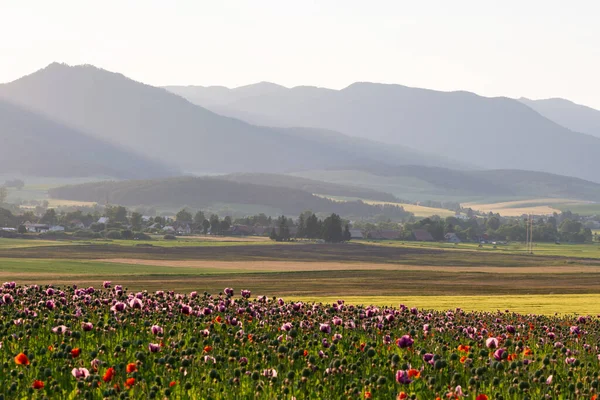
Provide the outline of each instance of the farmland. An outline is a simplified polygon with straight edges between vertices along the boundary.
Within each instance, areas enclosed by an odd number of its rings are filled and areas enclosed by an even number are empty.
[[[597,302],[583,303],[574,300],[570,303],[545,295],[592,295],[600,291],[600,249],[594,245],[537,245],[534,255],[528,255],[521,245],[479,247],[468,244],[453,245],[436,243],[360,242],[342,245],[323,245],[307,243],[276,244],[260,239],[189,238],[175,241],[159,240],[143,242],[119,240],[82,242],[0,239],[0,278],[6,281],[43,284],[57,282],[65,284],[93,285],[104,280],[118,281],[132,289],[192,291],[196,290],[216,292],[229,283],[244,286],[257,293],[301,299],[328,300],[337,297],[355,298],[366,304],[395,304],[402,301],[418,306],[440,309],[447,306],[449,297],[454,295],[454,304],[468,309],[492,309],[516,306],[523,311],[539,312],[541,306],[546,313],[577,311],[600,312]],[[530,301],[521,304],[513,296],[529,296]],[[553,309],[555,304],[563,304],[564,308]]]

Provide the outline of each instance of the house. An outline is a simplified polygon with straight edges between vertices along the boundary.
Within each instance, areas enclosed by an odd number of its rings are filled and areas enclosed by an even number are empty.
[[[254,230],[250,227],[245,225],[236,225],[232,226],[229,232],[229,234],[237,236],[248,236],[254,234]]]
[[[48,231],[50,227],[46,224],[35,224],[28,222],[27,222],[23,225],[27,228],[27,232],[36,233],[44,233]]]
[[[97,223],[100,224],[106,224],[111,220],[107,217],[102,217],[98,219]]]
[[[368,237],[371,239],[382,240],[397,240],[401,238],[402,232],[397,230],[379,230],[375,231],[372,231],[368,233]]]
[[[65,227],[58,225],[52,225],[54,226],[50,226],[48,230],[51,232],[63,232],[65,231]]]
[[[417,229],[412,231],[412,233],[416,241],[434,241],[434,239],[432,236],[427,230],[423,229]]]
[[[16,232],[17,230],[15,228],[9,227],[0,227],[0,231],[9,232]]]
[[[171,233],[175,233],[176,231],[174,227],[169,225],[170,226],[166,226],[162,229],[164,232]]]
[[[457,233],[446,233],[444,237],[448,243],[459,243],[461,242],[460,238],[455,234]]]
[[[86,227],[85,225],[82,221],[78,220],[72,220],[70,223],[71,227],[72,227],[75,229],[86,229]]]
[[[187,222],[178,222],[173,225],[173,227],[176,233],[182,235],[188,235],[192,233],[192,230],[190,226]]]
[[[351,239],[363,239],[364,237],[364,236],[361,230],[357,229],[350,229]]]

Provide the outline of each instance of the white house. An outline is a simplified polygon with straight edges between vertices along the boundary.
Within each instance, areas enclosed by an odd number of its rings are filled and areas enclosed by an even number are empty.
[[[66,229],[62,226],[59,225],[49,226],[49,231],[54,232],[64,232],[65,230]]]
[[[107,217],[102,217],[96,222],[99,224],[106,224],[108,223],[110,219]]]

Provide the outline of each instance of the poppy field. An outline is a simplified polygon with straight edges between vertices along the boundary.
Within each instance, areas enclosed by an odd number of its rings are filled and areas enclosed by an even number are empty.
[[[12,281],[2,285],[0,300],[0,397],[6,399],[57,398],[76,399],[128,398],[219,399],[335,399],[339,398],[408,399],[596,399],[600,369],[600,322],[596,317],[524,315],[510,312],[466,312],[459,309],[442,312],[416,309],[401,305],[391,308],[348,304],[341,299],[330,304],[287,301],[227,288],[218,293],[189,293],[132,291],[106,281],[99,287],[17,285]]]

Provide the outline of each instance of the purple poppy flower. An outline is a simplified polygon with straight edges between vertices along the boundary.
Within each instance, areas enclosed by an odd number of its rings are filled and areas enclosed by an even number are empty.
[[[239,364],[243,366],[248,364],[248,359],[245,357],[241,357],[239,360]]]
[[[399,370],[396,373],[396,380],[398,383],[405,384],[410,384],[412,381],[409,376],[407,371]]]
[[[251,291],[249,290],[242,290],[241,292],[241,296],[245,298],[249,298],[251,295]]]
[[[162,334],[163,332],[163,328],[157,325],[153,325],[152,327],[151,325],[151,332],[155,335]]]
[[[14,301],[13,297],[9,294],[7,293],[2,296],[2,302],[5,304],[12,304]]]
[[[187,305],[183,305],[181,308],[181,313],[185,315],[189,315],[191,312],[191,307]]]
[[[117,302],[109,309],[112,311],[116,313],[117,312],[121,312],[125,310],[126,306],[126,304],[122,302]]]
[[[423,361],[431,365],[435,364],[434,363],[434,355],[431,353],[427,353],[423,355]]]
[[[331,326],[328,324],[326,324],[322,323],[321,325],[320,323],[320,328],[319,328],[321,332],[329,334],[331,333]]]
[[[46,308],[50,309],[48,310],[53,310],[56,306],[55,302],[51,300],[47,300],[45,304]]]
[[[226,288],[225,287],[224,292],[227,296],[232,297],[234,296],[234,289],[232,288]]]
[[[486,339],[486,347],[492,349],[494,349],[498,347],[499,343],[498,339],[494,337],[493,337]]]
[[[148,347],[150,352],[155,353],[160,351],[160,346],[159,344],[149,343]]]
[[[87,378],[89,375],[89,370],[85,368],[73,368],[72,373],[73,376],[78,379],[85,378]]]
[[[499,348],[501,349],[497,349],[493,354],[493,356],[497,361],[501,361],[503,358],[503,356],[506,352],[506,350],[502,348]]]
[[[575,335],[579,335],[581,332],[580,328],[577,326],[571,326],[570,329],[570,333]]]
[[[64,334],[68,332],[68,327],[64,325],[60,325],[52,328],[52,332],[56,334]]]
[[[576,360],[576,359],[572,357],[568,357],[565,359],[565,363],[568,365],[574,364]]]
[[[129,306],[134,309],[139,309],[143,308],[143,304],[141,300],[139,298],[135,297],[129,300]]]
[[[516,331],[515,327],[511,325],[507,325],[506,327],[506,331],[511,334],[514,334]]]
[[[91,331],[93,328],[93,324],[89,322],[83,322],[81,326],[83,331]]]
[[[111,281],[104,281],[103,283],[103,287],[106,289],[110,288],[112,283]]]
[[[281,330],[287,332],[291,331],[293,327],[291,323],[287,322],[288,323],[283,324],[281,328]]]
[[[396,340],[396,343],[399,348],[407,348],[412,347],[412,346],[414,342],[410,335],[405,335],[400,338]]]

